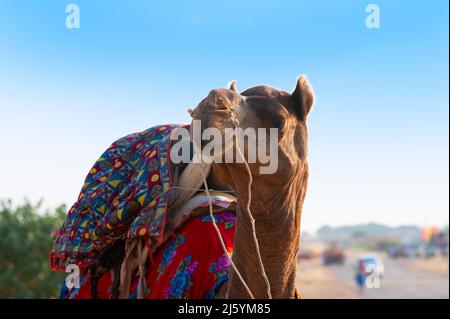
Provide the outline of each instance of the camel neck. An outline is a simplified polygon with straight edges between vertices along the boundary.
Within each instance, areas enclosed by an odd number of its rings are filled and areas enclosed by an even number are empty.
[[[251,211],[255,221],[256,234],[259,242],[261,256],[271,287],[272,298],[289,298],[293,296],[295,287],[296,259],[299,247],[300,223],[301,208],[306,188],[306,179],[304,175],[285,188],[276,189],[272,188],[272,196],[259,193],[253,188]],[[234,240],[233,260],[245,281],[256,298],[267,298],[267,290],[259,264],[252,232],[251,220],[246,210],[247,196],[245,190],[238,190],[237,194],[241,194],[245,196],[238,196],[238,205],[236,229]],[[250,298],[236,274],[232,271],[228,291],[228,298]]]

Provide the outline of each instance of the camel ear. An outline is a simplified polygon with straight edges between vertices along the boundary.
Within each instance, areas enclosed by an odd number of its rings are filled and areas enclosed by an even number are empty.
[[[296,106],[296,112],[299,119],[305,119],[310,112],[314,103],[314,94],[312,89],[305,75],[301,75],[297,81],[296,87],[294,91],[291,95],[293,99]]]
[[[237,92],[237,81],[234,80],[230,82],[229,86],[229,90],[231,90],[235,92]]]

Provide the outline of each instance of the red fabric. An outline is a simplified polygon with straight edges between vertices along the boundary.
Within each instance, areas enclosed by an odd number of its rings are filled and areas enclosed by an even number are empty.
[[[219,286],[228,279],[228,273],[230,266],[229,259],[224,253],[216,232],[208,215],[196,217],[189,221],[169,240],[160,248],[152,258],[153,263],[149,264],[146,272],[147,290],[144,294],[145,298],[185,298],[194,299],[213,298]],[[233,251],[233,240],[235,228],[235,215],[231,212],[222,212],[214,214],[216,221],[229,253]],[[80,288],[69,292],[68,299],[91,299],[91,284],[88,274],[81,279]],[[111,273],[107,272],[98,280],[97,298],[110,298]],[[136,298],[138,277],[136,276],[131,287],[130,298]]]

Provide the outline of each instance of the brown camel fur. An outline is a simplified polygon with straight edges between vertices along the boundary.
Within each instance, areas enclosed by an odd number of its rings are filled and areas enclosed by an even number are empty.
[[[234,83],[227,89],[214,89],[192,112],[193,119],[201,120],[202,128],[213,127],[221,129],[232,128],[235,123],[231,119],[232,111],[242,129],[249,128],[278,128],[278,169],[275,174],[259,174],[260,163],[249,164],[253,176],[251,210],[255,220],[256,232],[259,242],[261,255],[271,287],[272,298],[293,298],[295,288],[296,258],[299,247],[300,221],[302,208],[306,192],[308,177],[307,148],[307,128],[306,121],[314,101],[313,92],[306,78],[302,75],[298,80],[293,94],[267,86],[256,86],[239,94]],[[248,194],[247,190],[249,178],[244,163],[213,163],[208,181],[218,188],[229,186],[234,190],[238,200],[237,209],[237,220],[234,244],[233,261],[256,298],[268,298],[266,286],[259,266],[249,218],[246,209]],[[226,287],[222,286],[215,298],[248,298],[249,296],[233,270]]]

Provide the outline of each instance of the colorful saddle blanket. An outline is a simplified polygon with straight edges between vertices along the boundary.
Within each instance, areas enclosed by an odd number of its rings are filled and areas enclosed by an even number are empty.
[[[64,271],[68,264],[75,264],[81,267],[88,267],[120,238],[126,237],[130,240],[137,237],[144,238],[150,242],[155,243],[161,242],[166,224],[169,199],[169,189],[173,183],[170,168],[170,134],[181,125],[161,125],[141,132],[128,135],[116,141],[104,152],[91,169],[87,176],[77,201],[70,209],[64,223],[55,235],[53,250],[50,254],[50,265],[53,270]]]
[[[164,243],[150,259],[147,263],[145,278],[144,298],[161,299],[175,298],[180,299],[186,298],[191,299],[203,299],[213,298],[221,284],[228,280],[228,273],[230,266],[229,258],[225,255],[209,215],[202,215],[191,219],[171,238]],[[231,255],[233,248],[233,240],[235,229],[235,213],[227,211],[215,213],[215,220],[228,251]],[[60,298],[69,299],[92,299],[91,276],[87,273],[81,278],[80,288],[68,290],[64,283]],[[97,282],[96,297],[108,299],[112,298],[113,272],[107,271]],[[130,288],[129,298],[136,298],[139,275],[135,273]]]

